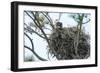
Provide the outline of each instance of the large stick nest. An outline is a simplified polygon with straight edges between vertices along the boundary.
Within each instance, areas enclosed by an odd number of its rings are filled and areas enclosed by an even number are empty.
[[[79,41],[78,44],[79,42],[77,49],[77,54],[75,54],[75,45],[74,44],[76,40],[77,32],[78,31],[76,27],[71,27],[69,28],[56,29],[54,30],[53,31],[49,38],[50,39],[50,43],[49,54],[51,54],[53,58],[54,57],[55,57],[59,60],[74,59],[85,59],[89,57],[90,55],[90,36],[87,34],[82,30],[79,37]],[[75,57],[78,55],[80,57]]]

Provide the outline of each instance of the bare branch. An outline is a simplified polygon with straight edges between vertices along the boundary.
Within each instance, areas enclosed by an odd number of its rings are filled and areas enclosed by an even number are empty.
[[[52,31],[51,29],[45,27],[44,29],[46,29]]]
[[[49,18],[47,14],[46,15],[42,12],[41,12],[49,21],[52,28],[55,29],[55,28],[51,19],[50,20],[50,16]]]
[[[46,38],[44,37],[32,29],[32,31],[40,37],[44,39]],[[25,22],[24,24],[29,27]],[[26,29],[26,28],[25,27],[25,29]],[[49,40],[49,39],[48,38],[48,40]]]
[[[59,13],[59,16],[58,20],[60,21],[62,13]]]
[[[85,24],[89,22],[90,20],[89,18],[89,20],[81,24]]]
[[[36,21],[34,21],[39,29],[40,29],[44,36],[45,36],[45,38],[50,48],[50,45],[48,38],[46,35],[43,29],[41,28],[41,25],[40,22],[37,19],[36,16],[34,15],[34,13],[31,14],[33,15],[35,20],[37,20],[37,23],[36,23]],[[38,24],[37,24],[38,23]]]
[[[34,45],[32,39],[25,33],[24,33],[28,38],[30,40],[32,47],[33,52],[34,50]]]
[[[24,33],[28,38],[30,41],[32,46],[32,50],[30,47],[24,45],[24,47],[28,49],[33,52],[34,55],[39,59],[43,61],[47,61],[47,60],[40,57],[34,50],[34,45],[32,39],[25,33]]]
[[[43,61],[47,61],[47,60],[41,57],[34,51],[29,47],[27,46],[23,46],[26,48],[30,50],[38,59]]]

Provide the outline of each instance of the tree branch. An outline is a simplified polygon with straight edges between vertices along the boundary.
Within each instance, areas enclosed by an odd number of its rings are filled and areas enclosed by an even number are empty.
[[[60,22],[61,16],[61,14],[63,13],[59,13],[59,17],[58,19]]]
[[[50,44],[48,38],[45,33],[41,27],[41,25],[39,21],[35,18],[37,21],[40,27],[39,28],[45,37],[47,42],[50,48]]]
[[[46,15],[42,12],[41,12],[48,20],[49,21],[52,28],[52,29],[56,29],[55,28],[51,19]]]
[[[34,15],[34,13],[31,12],[34,18],[34,19],[26,12],[32,18],[36,25],[41,31],[45,37],[46,40],[50,48],[50,43],[49,43],[48,37],[46,35],[42,28],[41,28],[41,25],[40,22],[37,20],[36,16]],[[37,21],[37,23],[36,22]],[[35,21],[36,20],[36,21]],[[38,23],[38,24],[37,24]]]
[[[32,31],[40,37],[44,39],[46,38],[44,37],[32,29]],[[28,27],[29,27],[25,22],[24,24]],[[25,29],[26,29],[26,28],[25,27]],[[49,39],[48,38],[48,40],[49,40]]]
[[[47,60],[40,57],[34,50],[34,45],[32,39],[25,33],[24,33],[29,39],[31,43],[32,47],[32,49],[27,46],[24,45],[24,47],[25,47],[31,51],[32,51],[35,56],[39,59],[43,61],[47,61]]]
[[[25,33],[24,33],[30,41],[32,46],[32,50],[34,51],[34,45],[32,39]]]
[[[44,59],[41,57],[34,51],[29,47],[27,46],[23,46],[26,48],[30,50],[38,59],[43,61],[47,61],[48,60]]]
[[[51,29],[45,27],[44,29],[46,29],[52,31]]]
[[[87,22],[81,23],[84,24],[85,24],[89,22],[90,20],[90,18]]]

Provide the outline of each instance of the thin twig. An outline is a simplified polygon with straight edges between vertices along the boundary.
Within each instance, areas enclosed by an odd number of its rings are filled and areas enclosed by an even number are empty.
[[[51,19],[50,20],[50,16],[49,18],[47,14],[46,16],[43,12],[41,12],[49,21],[52,28],[55,29],[55,28]]]
[[[25,33],[24,33],[29,39],[31,43],[32,47],[33,52],[34,50],[34,45],[32,39]]]
[[[40,29],[44,36],[45,36],[45,38],[50,48],[50,43],[49,43],[48,37],[46,35],[42,28],[41,28],[41,25],[40,22],[37,19],[36,16],[34,15],[34,13],[31,14],[33,15],[35,20],[37,20],[37,23],[36,23],[36,21],[34,21],[38,28]],[[38,24],[37,24],[38,23]]]
[[[40,37],[44,39],[46,38],[44,37],[32,29],[32,31]],[[24,24],[28,27],[29,27],[25,22]],[[26,28],[25,27],[25,29],[26,29]],[[49,40],[49,39],[48,38],[48,40]]]
[[[30,50],[38,59],[43,61],[47,61],[47,60],[41,57],[34,51],[29,47],[27,46],[23,46],[26,48]]]
[[[27,46],[24,45],[24,47],[28,48],[31,52],[32,51],[35,56],[39,59],[43,61],[47,61],[47,60],[40,57],[34,50],[34,45],[32,39],[25,33],[24,33],[30,41],[32,46],[32,49]]]
[[[89,18],[89,20],[81,24],[85,24],[89,22],[90,20]]]

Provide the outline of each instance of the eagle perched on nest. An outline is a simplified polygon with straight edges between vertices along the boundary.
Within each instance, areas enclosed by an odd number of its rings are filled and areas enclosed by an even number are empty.
[[[50,40],[50,45],[49,52],[52,56],[57,58],[59,60],[76,59],[78,58],[76,58],[76,56],[74,46],[75,39],[77,31],[77,28],[75,27],[64,28],[62,27],[62,23],[60,22],[58,22],[56,26],[58,28],[54,29],[49,38]],[[90,38],[88,34],[87,34],[82,30],[81,35],[80,33],[78,48],[77,47],[78,51],[79,58],[78,59],[84,59],[88,58],[90,55],[90,41],[89,43],[90,39]]]

